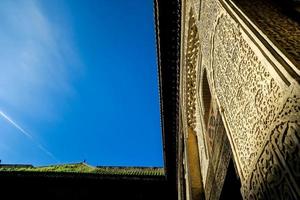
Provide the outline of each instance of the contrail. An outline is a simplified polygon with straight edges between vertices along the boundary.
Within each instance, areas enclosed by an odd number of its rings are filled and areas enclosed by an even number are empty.
[[[60,162],[53,154],[40,144],[37,144],[37,146],[49,156],[57,162],[60,163]]]
[[[3,117],[10,123],[20,131],[22,132],[20,133],[24,133],[23,134],[31,139],[33,139],[33,137],[22,128],[17,124],[9,117],[0,110],[0,115]]]
[[[26,131],[15,122],[8,116],[0,110],[0,115],[5,119],[12,125],[17,129],[24,135],[28,138],[34,143],[36,144],[38,148],[48,155],[50,157],[56,161],[56,162],[60,162],[55,156],[42,145],[32,137],[32,135]]]

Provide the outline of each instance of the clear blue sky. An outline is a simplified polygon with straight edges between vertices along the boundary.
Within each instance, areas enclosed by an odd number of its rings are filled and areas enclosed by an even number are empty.
[[[163,166],[162,140],[159,116],[159,105],[153,13],[153,0],[7,0],[0,0],[0,158],[3,163],[28,163],[36,165],[44,165],[60,163],[79,162],[85,160],[92,165],[147,166]]]

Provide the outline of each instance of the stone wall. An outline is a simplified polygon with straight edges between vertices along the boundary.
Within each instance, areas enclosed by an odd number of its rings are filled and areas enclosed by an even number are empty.
[[[215,141],[207,137],[208,129],[205,119],[205,111],[207,107],[204,99],[207,94],[203,89],[203,75],[207,77],[210,93],[224,125],[230,146],[235,164],[242,183],[242,191],[244,199],[300,199],[300,97],[299,72],[298,47],[300,42],[299,25],[277,11],[276,17],[285,23],[276,23],[271,20],[264,22],[264,17],[253,19],[254,11],[247,15],[247,9],[240,9],[234,2],[218,0],[205,0],[197,1],[187,0],[183,2],[182,18],[181,89],[181,103],[183,114],[183,119],[185,126],[192,126],[197,133],[202,179],[205,189],[206,199],[219,199],[210,195],[213,186],[225,179],[221,175],[218,180],[210,180],[217,177],[215,172],[213,176],[209,166],[217,167],[217,161],[225,157],[211,154],[211,152],[222,150],[213,145]],[[270,7],[263,12],[257,11],[260,15],[266,15],[268,20],[273,14],[275,7]],[[260,8],[267,8],[264,4]],[[225,143],[222,139],[219,143]]]

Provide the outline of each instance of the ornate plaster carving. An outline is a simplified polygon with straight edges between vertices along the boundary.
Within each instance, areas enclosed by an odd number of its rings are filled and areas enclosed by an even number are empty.
[[[206,68],[213,98],[217,99],[219,109],[224,121],[242,183],[245,199],[277,199],[283,197],[294,199],[300,199],[300,160],[300,127],[300,107],[299,86],[297,82],[288,78],[292,85],[284,85],[281,76],[276,75],[269,61],[262,52],[263,48],[257,48],[257,44],[250,37],[247,31],[252,31],[244,28],[246,25],[237,20],[217,0],[202,0],[200,22],[195,22],[198,28],[200,45],[199,43],[200,52],[193,50],[194,46],[190,44],[191,38],[187,37],[188,48],[186,52],[190,52],[186,65],[191,74],[199,72]],[[187,114],[193,117],[189,126],[195,128],[195,117],[196,105],[194,101],[187,104],[191,106]],[[197,58],[192,56],[192,52],[202,55],[201,67],[197,70],[193,65]],[[189,87],[191,87],[189,100],[193,100],[194,90],[194,76],[189,75]],[[208,174],[206,184],[212,179]],[[290,54],[299,54],[295,49]]]
[[[200,109],[198,91],[199,83],[198,85],[199,77],[199,63],[201,62],[200,55],[200,48],[199,33],[195,13],[192,4],[188,4],[186,8],[189,12],[185,15],[188,20],[184,20],[185,26],[185,31],[184,35],[185,39],[183,42],[183,60],[182,64],[184,65],[183,70],[181,76],[182,92],[182,100],[181,104],[183,107],[183,120],[185,121],[184,126],[186,126],[185,131],[187,133],[188,128],[191,128],[197,136],[201,171],[203,183],[205,183],[207,171],[208,163],[208,157],[206,145],[204,137],[203,127],[201,122],[201,118],[202,112]]]
[[[278,105],[282,96],[282,90],[271,76],[262,62],[258,58],[247,42],[243,37],[239,27],[227,14],[223,14],[218,19],[213,40],[213,59],[212,63],[214,74],[215,87],[217,95],[221,105],[224,109],[224,114],[230,128],[232,140],[237,154],[242,173],[246,178],[251,170],[251,164],[257,156],[257,149],[261,149],[268,133],[268,129],[271,122],[273,122],[279,110]]]
[[[186,75],[186,86],[185,91],[186,89],[185,97],[186,105],[186,109],[187,125],[194,130],[195,130],[196,124],[196,92],[197,88],[196,84],[197,76],[196,71],[198,55],[199,55],[199,38],[198,31],[193,14],[192,10],[191,10],[189,15],[188,36],[187,40],[186,61],[186,65],[185,63],[186,69],[185,71]]]
[[[249,180],[248,186],[245,190],[245,197],[248,199],[300,199],[300,114],[299,116],[300,108],[300,96],[295,96],[287,99],[287,100],[282,109],[277,117],[269,138],[267,138],[267,143],[264,147],[262,152],[257,161]]]
[[[224,110],[224,114],[230,131],[230,135],[232,142],[243,177],[244,197],[251,199],[299,199],[300,195],[300,167],[300,145],[299,141],[300,117],[300,98],[296,96],[292,97],[291,92],[291,88],[296,86],[292,86],[287,90],[279,85],[276,80],[268,70],[265,62],[258,58],[257,53],[251,47],[250,42],[246,40],[239,26],[227,13],[222,13],[216,22],[215,30],[212,40],[212,66],[215,90],[221,106]]]
[[[219,199],[222,189],[226,175],[227,170],[232,153],[230,149],[230,144],[227,137],[226,133],[220,113],[218,109],[215,101],[213,101],[211,106],[209,118],[208,135],[208,139],[213,150],[210,152],[210,156],[208,172],[207,178],[205,186],[206,192],[206,199]]]
[[[221,10],[221,8],[217,1],[213,0],[202,0],[202,4],[200,16],[199,26],[203,31],[200,32],[201,49],[202,59],[203,57],[202,64],[202,65],[207,67],[210,66],[211,60],[211,36],[213,32],[214,27],[213,26],[214,23]]]

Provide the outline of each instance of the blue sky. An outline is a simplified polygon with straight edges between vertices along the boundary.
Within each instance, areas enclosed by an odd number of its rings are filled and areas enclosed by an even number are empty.
[[[153,14],[153,0],[108,0],[0,0],[0,158],[3,163],[28,163],[36,165],[44,165],[60,163],[79,162],[85,160],[92,165],[147,166],[163,166],[161,132],[159,118],[159,104]]]

